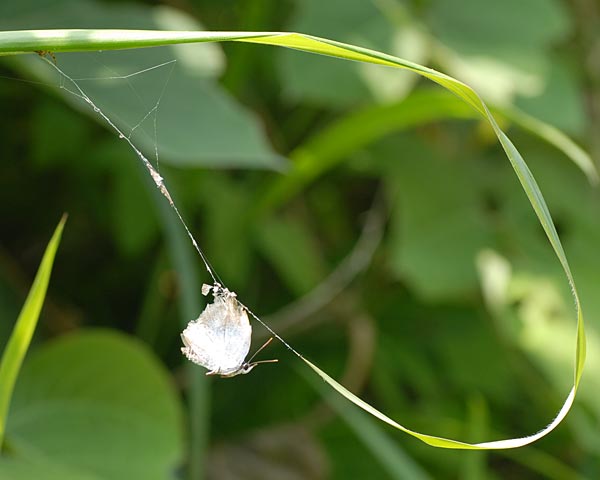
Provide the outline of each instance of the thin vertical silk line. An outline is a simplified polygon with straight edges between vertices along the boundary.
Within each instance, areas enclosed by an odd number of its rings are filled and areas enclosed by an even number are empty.
[[[179,219],[192,243],[195,249],[201,258],[207,271],[215,283],[219,283],[220,278],[216,275],[207,258],[199,246],[174,202],[171,195],[166,186],[163,178],[139,149],[135,145],[130,138],[123,133],[120,129],[91,99],[73,79],[54,63],[45,57],[45,61],[54,68],[57,72],[74,86],[78,92],[77,96],[86,102],[118,135],[118,137],[128,143],[128,144],[145,166],[158,189],[167,200]],[[60,88],[70,92],[67,88],[61,85]]]
[[[73,92],[61,84],[60,88],[80,98],[90,106],[118,135],[118,137],[126,142],[142,162],[148,171],[153,181],[161,193],[167,200],[184,228],[191,242],[202,261],[206,270],[212,279],[214,284],[226,288],[226,286],[217,273],[212,267],[206,256],[195,239],[179,210],[175,204],[162,176],[158,172],[142,152],[138,149],[129,136],[125,135],[121,129],[103,112],[83,90],[75,80],[63,71],[60,67],[50,60],[44,57],[43,58],[46,62],[59,73],[62,77],[73,85],[77,92]],[[279,341],[290,351],[299,358],[304,360],[304,357],[245,305],[236,299],[242,308],[246,310],[250,316],[254,319]],[[155,151],[158,168],[158,152],[156,144]],[[157,105],[154,108],[156,114]]]

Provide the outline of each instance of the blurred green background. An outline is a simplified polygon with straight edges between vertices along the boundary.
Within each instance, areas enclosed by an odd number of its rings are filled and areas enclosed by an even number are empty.
[[[118,28],[297,31],[369,47],[437,68],[472,85],[495,109],[541,185],[573,268],[588,323],[588,363],[575,407],[563,425],[537,444],[513,451],[491,452],[448,451],[431,448],[366,416],[335,397],[281,345],[271,345],[261,356],[281,360],[231,380],[205,379],[203,368],[187,364],[180,352],[179,331],[204,308],[199,285],[210,280],[183,231],[129,148],[82,102],[61,87],[73,88],[36,55],[0,59],[0,216],[0,349],[7,339],[51,233],[63,211],[70,212],[40,324],[13,398],[0,470],[1,479],[167,479],[518,478],[591,479],[600,477],[600,253],[600,192],[565,154],[511,120],[524,113],[566,132],[600,163],[600,7],[595,0],[327,0],[279,0],[143,2],[22,0],[0,4],[0,30],[48,28]],[[376,407],[413,430],[475,442],[533,434],[552,421],[572,383],[575,319],[567,284],[535,216],[491,130],[453,96],[410,73],[286,50],[250,45],[212,44],[130,51],[56,55],[56,61],[153,161],[158,147],[161,172],[203,250],[226,285],[300,352]],[[255,347],[269,336],[255,323]]]

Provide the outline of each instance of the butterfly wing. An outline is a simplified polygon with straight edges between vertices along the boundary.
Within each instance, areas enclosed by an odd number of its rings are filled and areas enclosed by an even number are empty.
[[[251,327],[247,314],[234,297],[217,296],[215,301],[207,306],[198,319],[190,322],[182,334],[182,339],[185,346],[182,350],[189,360],[203,366],[216,373],[223,374],[230,374],[239,370],[250,348],[251,336]]]
[[[243,363],[250,349],[252,329],[246,312],[239,304],[235,298],[229,296],[225,301],[228,312],[225,318],[223,332],[224,351],[226,356],[229,360],[227,363],[229,368],[239,368]]]
[[[182,333],[181,338],[185,346],[181,349],[184,354],[189,360],[210,370],[218,369],[220,360],[219,356],[215,352],[214,340],[212,338],[212,333],[207,325],[198,321],[201,317],[199,319],[191,321]]]

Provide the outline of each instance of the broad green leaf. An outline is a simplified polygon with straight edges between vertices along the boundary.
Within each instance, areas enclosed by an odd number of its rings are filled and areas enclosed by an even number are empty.
[[[304,223],[292,220],[282,219],[269,219],[257,226],[257,239],[260,250],[272,265],[293,293],[297,295],[303,295],[316,286],[325,275],[325,270],[316,239]]]
[[[17,386],[7,429],[7,439],[11,447],[11,457],[42,465],[49,462],[56,468],[62,467],[79,471],[93,478],[108,480],[139,478],[158,479],[172,478],[182,456],[182,410],[167,371],[144,345],[129,337],[109,331],[89,331],[66,335],[47,344],[34,352],[25,365]]]
[[[390,187],[394,189],[391,234],[389,239],[390,263],[393,272],[400,278],[405,280],[422,297],[439,301],[465,296],[478,290],[479,284],[475,264],[475,258],[480,250],[493,244],[493,225],[484,208],[480,172],[474,164],[478,159],[466,156],[440,155],[425,145],[407,138],[382,145],[386,152],[402,152],[401,156],[386,169]],[[427,185],[427,195],[423,194],[423,185]],[[376,148],[375,155],[381,150]]]
[[[300,98],[338,106],[357,102],[369,95],[369,90],[358,74],[358,64],[336,61],[332,62],[321,56],[307,57],[292,51],[277,52],[280,57],[280,68],[283,78],[284,91],[293,98]],[[384,48],[390,36],[391,30],[386,24],[385,20],[372,2],[343,2],[336,1],[320,2],[316,0],[304,0],[298,2],[296,14],[290,26],[294,30],[303,31],[316,35],[327,33],[336,38],[368,44],[375,48]],[[368,31],[369,24],[376,27]],[[345,78],[341,83],[339,78]]]
[[[0,448],[1,448],[5,432],[8,413],[13,393],[13,389],[36,327],[40,312],[45,298],[54,260],[66,219],[65,215],[58,225],[47,247],[32,286],[26,299],[1,358],[0,363]]]
[[[483,53],[508,47],[519,48],[538,48],[550,45],[553,42],[565,37],[569,30],[568,15],[563,5],[557,0],[506,0],[500,3],[489,0],[433,0],[430,5],[429,20],[439,38],[463,49]],[[540,20],[532,24],[530,18],[535,18]]]
[[[368,46],[420,62],[426,62],[428,54],[427,42],[423,33],[408,20],[401,4],[392,5],[389,12],[383,8],[385,2],[348,2],[344,0],[329,0],[325,2],[317,0],[299,0],[292,20],[289,26],[292,30],[305,32],[315,35],[328,35],[344,41]],[[381,101],[397,100],[406,94],[415,82],[416,78],[409,75],[399,75],[385,69],[375,68],[371,65],[335,62],[319,56],[307,57],[291,51],[283,51],[280,55],[279,67],[284,81],[284,92],[293,98],[314,101],[338,107],[361,103],[370,98]],[[338,80],[344,78],[343,83]]]
[[[0,458],[0,477],[4,480],[29,480],[33,479],[56,480],[103,480],[101,477],[65,467],[43,462],[35,463],[20,459],[6,458]]]
[[[580,93],[583,89],[574,72],[566,63],[558,58],[553,58],[552,64],[547,73],[544,87],[540,91],[528,96],[522,95],[517,97],[515,105],[536,118],[546,122],[572,134],[579,135],[584,134],[585,122],[584,99]]]
[[[562,267],[571,289],[576,308],[577,324],[573,385],[556,417],[544,428],[531,436],[479,443],[470,443],[416,432],[396,422],[349,391],[314,364],[298,354],[307,365],[335,390],[356,405],[382,421],[431,445],[442,448],[475,449],[499,449],[520,447],[534,442],[548,434],[560,424],[572,407],[582,374],[585,361],[586,339],[584,329],[584,320],[579,297],[571,270],[544,198],[530,170],[515,146],[502,130],[481,97],[469,86],[449,76],[418,64],[376,51],[313,36],[295,33],[263,32],[210,32],[176,31],[94,30],[38,30],[34,31],[0,32],[0,54],[15,54],[39,50],[64,51],[132,48],[181,43],[190,43],[214,41],[242,41],[252,43],[279,46],[341,58],[409,70],[431,80],[449,90],[463,100],[476,111],[489,123],[507,156]]]
[[[251,190],[244,183],[231,179],[227,174],[219,175],[214,173],[197,180],[193,192],[196,199],[202,201],[204,224],[203,233],[205,249],[211,253],[211,262],[223,278],[227,278],[230,285],[235,289],[245,284],[250,275],[252,256],[251,250],[252,238],[251,234],[252,228],[248,218],[248,212],[251,206]]]
[[[492,0],[434,0],[429,6],[428,20],[435,38],[444,48],[437,48],[436,61],[450,73],[473,86],[487,99],[502,104],[509,104],[516,94],[531,95],[543,88],[552,60],[549,54],[554,43],[564,38],[570,32],[569,15],[559,0],[507,0],[500,2]]]
[[[370,106],[343,117],[318,133],[289,155],[293,165],[288,174],[275,180],[263,195],[257,208],[260,213],[281,204],[301,191],[308,185],[345,160],[351,154],[396,132],[416,127],[436,121],[454,119],[480,119],[479,114],[450,92],[437,89],[419,89],[400,102],[378,106]],[[516,109],[508,107],[494,109],[495,113],[513,123],[517,126],[553,145],[579,166],[591,182],[598,183],[598,173],[591,157],[568,137],[554,127]]]
[[[590,183],[597,185],[600,179],[596,165],[587,152],[586,152],[565,134],[550,124],[544,122],[523,112],[516,108],[509,107],[504,109],[500,108],[496,110],[500,117],[504,116],[508,120],[513,122],[518,126],[549,143],[561,151],[577,165],[586,175]]]
[[[141,169],[139,164],[131,161],[127,151],[121,148],[115,141],[104,145],[101,149],[103,154],[113,153],[109,157],[113,166],[111,206],[107,209],[112,217],[114,236],[122,253],[126,255],[134,255],[145,251],[146,247],[150,246],[155,238],[158,231],[158,226],[154,212],[148,210],[149,194],[144,184],[146,172]]]
[[[216,81],[226,65],[219,45],[206,45],[179,45],[151,51],[121,52],[108,52],[84,55],[78,54],[60,55],[58,63],[65,73],[71,77],[88,79],[81,82],[85,91],[110,118],[127,134],[145,118],[132,137],[136,143],[149,158],[153,158],[156,144],[162,162],[185,168],[201,167],[226,168],[261,168],[281,170],[286,162],[272,150],[257,119],[233,99]],[[4,2],[0,4],[0,29],[13,30],[34,25],[52,28],[69,26],[75,28],[133,27],[143,29],[183,29],[198,30],[202,28],[192,17],[167,7],[154,8],[133,4],[108,6],[92,0],[62,0],[52,3],[51,8],[41,8],[38,1],[25,0],[21,2]],[[72,85],[60,78],[38,58],[31,56],[12,60],[14,67],[50,85],[64,85],[72,90]],[[64,101],[100,120],[85,103],[63,90]],[[158,136],[154,129],[154,115],[148,115],[162,97],[157,113]],[[175,59],[177,62],[158,68],[152,68]],[[60,136],[65,137],[64,128]],[[139,75],[134,73],[147,70]]]
[[[78,168],[72,158],[80,159],[81,151],[85,151],[92,137],[89,126],[86,122],[82,122],[79,114],[54,98],[46,97],[35,103],[32,118],[32,123],[29,134],[31,139],[31,159],[33,164],[40,169],[47,169],[52,166]],[[64,141],[65,131],[69,136],[69,142]]]

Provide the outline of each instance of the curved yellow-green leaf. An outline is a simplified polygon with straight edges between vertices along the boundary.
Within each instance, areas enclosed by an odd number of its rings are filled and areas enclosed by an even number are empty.
[[[495,449],[514,448],[532,443],[552,431],[564,418],[573,404],[585,361],[585,338],[583,314],[572,274],[561,243],[541,191],[521,155],[501,129],[486,105],[477,93],[469,86],[449,76],[426,67],[383,53],[318,37],[296,33],[268,32],[210,32],[176,31],[94,30],[38,30],[30,31],[0,32],[0,54],[12,54],[36,51],[70,51],[136,48],[170,44],[224,41],[234,41],[279,46],[335,57],[408,70],[434,81],[459,97],[489,122],[505,152],[562,266],[571,288],[576,307],[577,319],[576,347],[573,386],[556,418],[547,426],[536,434],[521,438],[473,444],[428,435],[412,431],[392,420],[350,392],[309,361],[301,357],[309,367],[338,392],[359,407],[383,421],[433,446],[444,448],[469,449]]]
[[[22,363],[31,341],[45,297],[55,256],[66,219],[66,214],[59,223],[47,247],[33,283],[2,356],[0,363],[0,447],[1,447],[5,429],[7,416],[14,386]]]
[[[341,385],[311,362],[303,358],[304,362],[318,374],[321,378],[338,392],[353,403],[372,415],[391,426],[417,438],[425,443],[438,448],[479,450],[505,449],[521,447],[536,441],[548,434],[562,422],[572,405],[575,397],[576,387],[573,387],[559,413],[551,423],[540,431],[532,435],[524,437],[472,444],[442,437],[439,437],[421,433],[411,430],[393,420],[358,397]]]

